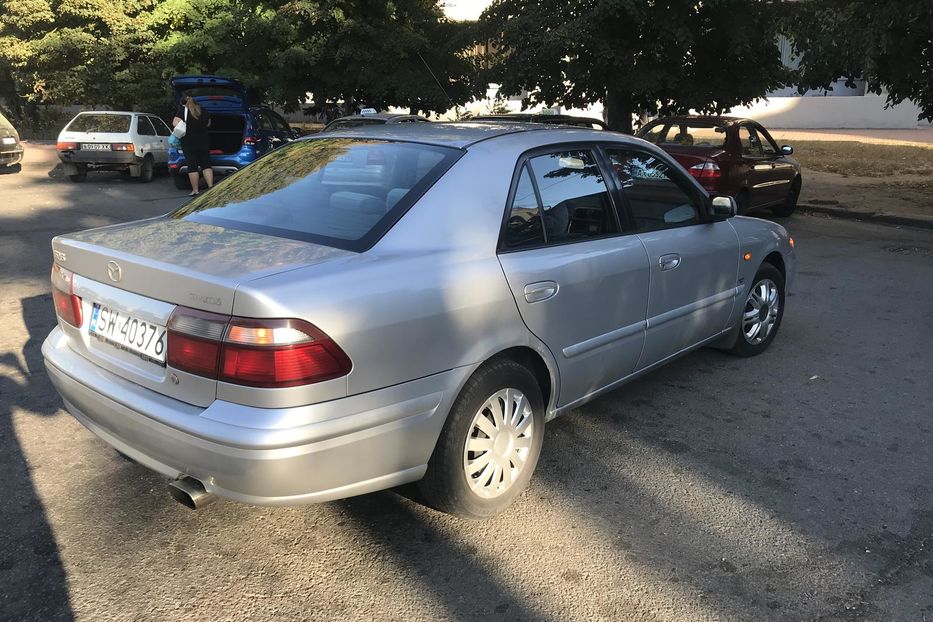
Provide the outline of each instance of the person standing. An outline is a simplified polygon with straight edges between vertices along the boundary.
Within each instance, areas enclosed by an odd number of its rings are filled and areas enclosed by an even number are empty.
[[[208,188],[213,186],[213,171],[211,167],[208,128],[211,122],[210,113],[199,105],[192,96],[184,95],[181,101],[181,105],[173,121],[173,127],[184,121],[186,128],[185,133],[181,140],[183,150],[188,168],[188,175],[192,188],[191,197],[199,194],[199,171],[203,174]]]

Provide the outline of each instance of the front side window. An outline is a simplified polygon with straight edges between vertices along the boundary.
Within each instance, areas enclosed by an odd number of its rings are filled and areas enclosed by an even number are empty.
[[[457,149],[418,144],[365,139],[322,138],[294,142],[273,151],[195,198],[169,216],[235,229],[324,244],[355,251],[365,250],[388,230],[394,223],[463,153]]]
[[[763,153],[759,139],[753,128],[744,125],[739,127],[739,135],[742,155],[750,157],[762,157]]]
[[[763,155],[767,157],[771,157],[777,155],[777,148],[773,143],[771,138],[763,128],[756,128],[756,134],[759,140],[759,141]]]
[[[634,218],[636,231],[643,232],[694,224],[700,222],[700,212],[690,194],[679,185],[674,177],[675,173],[668,164],[652,155],[619,149],[606,149],[611,165]]]
[[[65,131],[89,133],[128,133],[130,130],[130,125],[132,118],[130,114],[89,114],[81,113],[70,122]]]
[[[531,158],[529,164],[538,193],[547,244],[551,244],[602,236],[619,232],[608,190],[599,167],[593,153],[588,150],[572,150],[552,153]]]
[[[150,115],[149,119],[152,123],[158,136],[167,136],[171,135],[171,131],[166,124],[161,118],[157,117],[151,117]]]

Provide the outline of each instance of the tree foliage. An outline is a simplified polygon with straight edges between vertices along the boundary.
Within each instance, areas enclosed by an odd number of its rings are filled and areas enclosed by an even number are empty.
[[[888,106],[907,100],[915,102],[921,109],[920,117],[933,121],[933,3],[929,0],[902,0],[883,2],[872,0],[811,0],[796,5],[790,21],[790,33],[801,62],[799,81],[801,88],[829,88],[833,81],[844,77],[850,85],[855,79],[864,78],[868,89],[876,93],[886,93]]]
[[[0,0],[0,101],[16,107],[18,102],[71,103],[161,110],[169,105],[168,78],[181,73],[212,73],[237,78],[249,86],[255,98],[296,108],[311,91],[319,102],[344,100],[378,108],[395,105],[440,112],[481,92],[472,62],[462,53],[472,40],[465,26],[444,20],[437,0],[193,0]]]
[[[528,103],[576,107],[597,101],[604,101],[610,128],[632,132],[632,112],[661,106],[672,113],[692,109],[717,113],[736,105],[749,103],[787,82],[788,74],[781,62],[777,45],[778,25],[774,3],[759,0],[671,0],[665,3],[640,0],[581,0],[573,3],[560,0],[496,0],[482,16],[483,30],[494,51],[490,78],[502,84],[502,91],[510,96],[528,91]]]

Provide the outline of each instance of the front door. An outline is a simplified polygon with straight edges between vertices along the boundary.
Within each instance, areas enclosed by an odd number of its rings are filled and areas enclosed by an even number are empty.
[[[529,329],[551,349],[559,368],[561,386],[557,405],[565,406],[633,372],[645,341],[645,304],[648,294],[648,262],[643,243],[620,223],[594,149],[569,149],[547,152],[528,158],[521,168],[516,181],[499,259],[522,317]]]
[[[726,326],[735,301],[739,256],[738,236],[728,221],[711,221],[707,218],[703,194],[689,181],[679,168],[654,154],[628,148],[606,148],[607,155],[613,168],[633,226],[647,253],[650,272],[650,283],[646,317],[647,323],[645,349],[636,368],[645,368],[720,333]]]
[[[787,187],[782,177],[776,170],[775,161],[778,155],[767,140],[759,135],[755,126],[749,123],[745,123],[738,128],[741,147],[741,161],[743,169],[747,172],[747,186],[749,194],[749,200],[748,207],[755,208],[772,205],[780,200],[781,196],[786,195]],[[768,150],[764,148],[768,143]]]

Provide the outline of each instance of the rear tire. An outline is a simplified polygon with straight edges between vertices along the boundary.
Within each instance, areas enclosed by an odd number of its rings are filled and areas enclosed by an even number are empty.
[[[77,173],[69,175],[68,176],[71,181],[75,183],[80,183],[85,181],[87,176],[87,167],[83,166],[77,166]]]
[[[792,215],[796,209],[801,189],[801,183],[799,175],[793,181],[784,203],[772,208],[772,213],[777,217],[788,217]]]
[[[537,380],[531,371],[514,361],[504,358],[491,361],[476,371],[463,388],[450,411],[424,477],[417,485],[426,502],[438,510],[467,518],[487,518],[502,512],[524,489],[531,477],[540,454],[543,439],[545,406]]]
[[[140,166],[140,173],[137,179],[140,183],[148,183],[152,181],[154,174],[154,163],[152,157],[147,155],[144,158]]]
[[[777,334],[783,317],[785,298],[785,281],[779,270],[770,263],[764,263],[759,268],[745,301],[738,322],[736,342],[729,352],[738,356],[746,357],[755,356],[764,352],[769,346]]]
[[[172,173],[172,177],[175,187],[180,190],[190,189],[190,183],[187,176],[179,173]]]

